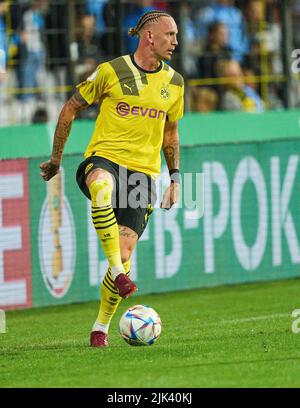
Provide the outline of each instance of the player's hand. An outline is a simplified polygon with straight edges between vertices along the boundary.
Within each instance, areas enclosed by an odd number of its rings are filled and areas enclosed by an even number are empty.
[[[165,192],[163,196],[163,198],[160,207],[161,208],[169,210],[178,200],[180,191],[180,184],[172,182]]]
[[[40,164],[40,167],[42,171],[40,174],[42,178],[46,181],[48,181],[57,174],[59,170],[60,164],[50,160],[47,161]]]

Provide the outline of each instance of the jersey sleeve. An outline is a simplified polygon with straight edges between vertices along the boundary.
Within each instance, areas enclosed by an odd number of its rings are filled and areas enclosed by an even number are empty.
[[[174,122],[182,118],[184,109],[184,85],[181,85],[179,95],[175,102],[168,111],[167,113],[168,119],[168,121],[173,122]]]
[[[105,64],[100,64],[96,69],[85,81],[81,83],[76,86],[81,95],[88,103],[90,105],[99,101],[103,94],[107,93],[109,89],[109,74],[106,68]]]

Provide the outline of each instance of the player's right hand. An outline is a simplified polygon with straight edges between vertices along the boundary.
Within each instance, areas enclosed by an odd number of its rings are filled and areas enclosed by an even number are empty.
[[[170,185],[165,192],[163,196],[163,198],[160,207],[161,208],[168,210],[178,201],[179,197],[180,187],[179,183],[171,183]]]
[[[46,181],[48,181],[58,173],[60,165],[58,163],[51,161],[53,160],[49,160],[40,164],[40,167],[42,171],[40,174],[42,178]]]

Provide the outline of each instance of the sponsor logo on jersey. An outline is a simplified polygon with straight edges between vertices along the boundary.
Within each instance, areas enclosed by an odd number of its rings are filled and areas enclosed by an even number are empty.
[[[160,119],[164,120],[166,117],[166,112],[162,110],[159,110],[155,108],[150,108],[138,106],[131,106],[128,104],[124,102],[120,102],[116,107],[116,109],[117,113],[121,116],[127,116],[130,114],[134,116],[137,116],[148,117],[152,119]]]

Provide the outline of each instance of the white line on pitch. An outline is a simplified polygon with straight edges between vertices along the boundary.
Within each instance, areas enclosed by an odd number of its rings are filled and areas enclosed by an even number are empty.
[[[204,323],[203,326],[208,326],[220,324],[228,324],[241,323],[253,321],[266,320],[272,319],[281,318],[291,317],[291,314],[287,313],[278,313],[276,314],[264,315],[241,318],[229,320],[222,320],[208,323]]]

